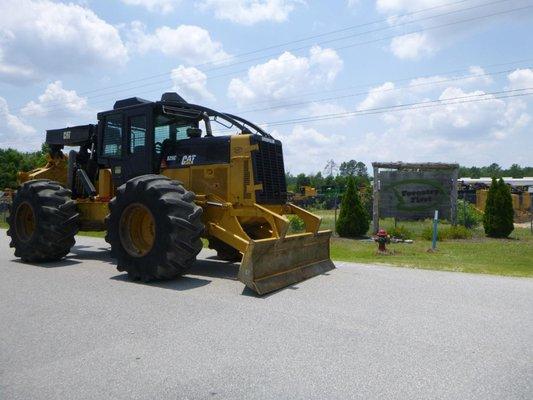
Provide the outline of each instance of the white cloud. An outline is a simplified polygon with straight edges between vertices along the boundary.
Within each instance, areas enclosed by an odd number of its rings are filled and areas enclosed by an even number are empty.
[[[138,21],[134,21],[131,25],[130,29],[128,33],[129,37],[128,47],[142,54],[151,51],[161,51],[165,56],[177,57],[189,63],[200,63],[214,61],[220,61],[230,56],[224,51],[221,43],[212,39],[208,31],[200,27],[193,25],[181,25],[175,28],[164,26],[157,28],[154,33],[147,33],[145,25]]]
[[[0,148],[19,148],[26,149],[37,148],[39,144],[35,136],[35,129],[31,126],[27,124],[17,116],[11,113],[6,100],[2,97],[0,97]]]
[[[358,104],[357,109],[358,111],[396,105],[404,103],[410,103],[422,100],[419,96],[424,93],[439,91],[449,88],[451,83],[456,87],[486,86],[493,83],[492,78],[486,74],[482,68],[475,66],[469,67],[469,74],[447,77],[438,75],[412,79],[407,86],[397,88],[393,82],[386,82],[379,86],[370,89],[365,99]]]
[[[214,100],[215,96],[210,92],[208,90],[206,86],[207,76],[201,71],[193,67],[186,67],[181,65],[171,71],[171,79],[173,83],[173,90],[177,92],[188,101],[195,102],[199,102],[205,100]]]
[[[286,131],[283,128],[279,130],[276,129],[271,132],[273,137],[282,141],[285,161],[287,171],[299,172],[304,171],[314,171],[321,170],[321,166],[316,164],[326,161],[331,154],[336,152],[340,143],[344,140],[344,136],[337,134],[324,134],[315,128],[301,125],[295,125],[290,131]]]
[[[180,4],[182,0],[120,0],[125,4],[137,6],[143,6],[148,10],[152,12],[159,12],[163,14],[166,14],[174,11],[176,5]]]
[[[474,33],[495,24],[513,24],[519,19],[531,18],[532,10],[523,10],[519,13],[510,13],[509,10],[520,6],[520,3],[511,5],[501,1],[470,4],[463,2],[448,2],[440,0],[376,0],[376,9],[381,13],[386,15],[390,26],[402,25],[400,34],[391,40],[390,51],[398,58],[407,60],[412,59],[417,59],[437,53],[440,49],[465,40]],[[427,10],[422,15],[419,10]],[[481,18],[484,16],[490,16],[490,18]],[[413,32],[409,34],[402,34],[406,32]]]
[[[442,89],[450,85],[450,81],[453,81],[454,86],[462,86],[460,87],[479,85],[489,85],[493,83],[491,76],[486,74],[482,67],[476,66],[471,66],[469,69],[469,73],[465,75],[449,76],[440,76],[438,75],[413,79],[409,83],[409,89],[414,92],[421,93],[431,91],[438,89]]]
[[[529,120],[529,116],[525,111],[525,105],[521,102],[498,99],[492,95],[482,96],[488,100],[480,101],[470,101],[479,99],[485,92],[478,90],[467,92],[460,88],[454,87],[448,87],[439,95],[439,100],[454,99],[448,104],[442,106],[425,108],[415,108],[395,113],[388,114],[384,120],[395,132],[422,137],[426,139],[434,136],[462,141],[477,140],[487,140],[493,137],[505,137],[512,134],[526,125]]]
[[[377,87],[371,89],[368,94],[366,98],[357,106],[357,110],[360,111],[382,107],[391,106],[399,103],[400,97],[399,92],[397,91],[393,82],[385,82],[385,83]]]
[[[390,45],[390,49],[394,55],[401,59],[417,59],[424,55],[432,54],[436,49],[428,35],[425,33],[412,33],[406,35],[398,36],[393,38]]]
[[[509,88],[514,90],[515,89],[533,88],[533,69],[517,69],[508,75],[509,84]]]
[[[47,86],[43,94],[38,97],[38,101],[31,101],[27,103],[25,107],[21,109],[21,114],[25,116],[43,117],[51,114],[55,115],[78,114],[87,114],[89,110],[87,108],[87,99],[78,95],[75,90],[67,90],[63,88],[62,82],[58,80],[47,85]]]
[[[56,74],[60,72],[77,72],[90,70],[95,67],[124,65],[128,57],[126,48],[122,42],[117,29],[100,18],[90,9],[71,3],[67,4],[54,2],[47,0],[36,1],[32,0],[5,0],[0,3],[0,78],[10,82],[37,79],[47,74]]]
[[[294,173],[321,171],[327,159],[333,159],[337,162],[354,159],[366,162],[399,160],[417,162],[430,161],[459,162],[465,165],[499,163],[505,165],[516,163],[526,164],[530,161],[526,149],[533,147],[533,136],[529,133],[533,124],[528,109],[531,102],[526,99],[498,99],[491,95],[486,96],[488,100],[473,102],[460,102],[476,99],[476,95],[486,94],[481,90],[468,90],[461,87],[449,86],[440,90],[436,98],[441,100],[459,98],[464,100],[450,100],[450,104],[435,107],[413,108],[401,111],[389,111],[370,120],[366,116],[364,125],[360,123],[363,117],[353,117],[352,129],[333,124],[321,127],[321,122],[309,122],[302,125],[276,127],[272,134],[283,141],[287,169]],[[408,89],[400,92],[392,91],[398,97],[382,98],[385,93],[376,90],[394,87],[388,82],[380,86],[363,101],[366,108],[425,101],[430,99]],[[508,78],[522,87],[529,79],[529,72],[518,72]],[[368,129],[369,124],[375,128]],[[329,113],[325,111],[317,115]]]
[[[276,22],[283,22],[287,20],[289,15],[294,9],[297,4],[305,2],[297,0],[203,0],[199,6],[201,9],[214,11],[214,14],[217,19],[225,20],[244,25],[252,25],[256,23],[265,21]]]
[[[303,90],[310,87],[316,87],[330,83],[334,80],[342,68],[344,62],[333,49],[323,49],[317,45],[310,49],[309,57],[298,57],[289,52],[285,52],[275,59],[250,67],[245,78],[233,78],[228,87],[228,96],[236,100],[239,105],[245,104],[260,99],[276,102],[283,100],[286,96],[297,95]]]

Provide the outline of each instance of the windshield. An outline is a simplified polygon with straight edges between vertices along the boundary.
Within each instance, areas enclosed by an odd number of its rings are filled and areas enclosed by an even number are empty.
[[[183,119],[183,117],[164,114],[159,114],[155,116],[154,123],[154,143],[163,143],[164,140],[169,139],[174,141],[188,138],[187,137],[187,129],[192,128],[198,128],[198,123],[194,121],[187,121]],[[158,145],[155,150],[159,153],[161,149]]]

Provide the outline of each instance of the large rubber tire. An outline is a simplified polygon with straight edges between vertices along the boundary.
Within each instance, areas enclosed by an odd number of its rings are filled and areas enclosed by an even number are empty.
[[[117,270],[126,271],[132,279],[146,282],[151,280],[170,279],[180,276],[191,267],[202,248],[201,236],[204,230],[204,226],[201,220],[203,209],[194,203],[195,194],[185,189],[181,183],[160,175],[144,175],[132,179],[119,187],[116,192],[116,196],[109,203],[110,213],[107,218],[107,231],[106,240],[111,246],[111,256],[117,259]],[[123,215],[130,207],[142,207],[149,210],[153,222],[151,228],[154,239],[150,249],[144,254],[135,255],[128,251],[129,242],[125,239],[124,228],[125,223]]]
[[[7,233],[11,238],[10,246],[15,248],[15,256],[19,257],[26,262],[38,262],[59,260],[68,254],[75,243],[75,235],[78,231],[78,214],[75,202],[71,198],[71,192],[56,182],[42,179],[25,182],[17,191],[12,204],[8,220],[9,226]],[[24,215],[33,220],[31,224],[31,229],[25,226],[23,219]]]
[[[217,257],[222,260],[232,262],[238,262],[242,261],[242,254],[236,249],[232,247],[220,240],[211,236],[209,239],[209,243],[208,247],[216,251],[217,253]]]

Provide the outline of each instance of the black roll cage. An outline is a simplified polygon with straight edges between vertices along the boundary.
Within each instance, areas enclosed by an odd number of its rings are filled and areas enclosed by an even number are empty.
[[[163,112],[169,114],[197,120],[197,121],[204,120],[208,131],[205,135],[212,136],[210,122],[209,118],[212,117],[216,121],[217,117],[229,122],[232,126],[235,126],[241,130],[242,134],[251,134],[255,133],[268,138],[273,139],[271,135],[266,132],[258,126],[241,117],[226,113],[219,112],[210,108],[190,103],[164,102],[156,102],[156,104],[161,105]]]

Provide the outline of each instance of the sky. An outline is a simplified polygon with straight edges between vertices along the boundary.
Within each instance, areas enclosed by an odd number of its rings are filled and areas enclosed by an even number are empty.
[[[323,172],[328,159],[339,163],[353,159],[369,164],[373,161],[458,162],[463,165],[533,165],[533,0],[348,0],[340,1],[286,0],[93,0],[67,1],[37,0],[1,0],[0,5],[0,149],[9,147],[27,151],[40,149],[46,130],[96,122],[96,112],[112,109],[115,100],[136,96],[157,101],[163,92],[176,91],[189,102],[236,114],[256,123],[283,142],[286,169],[294,174]]]

